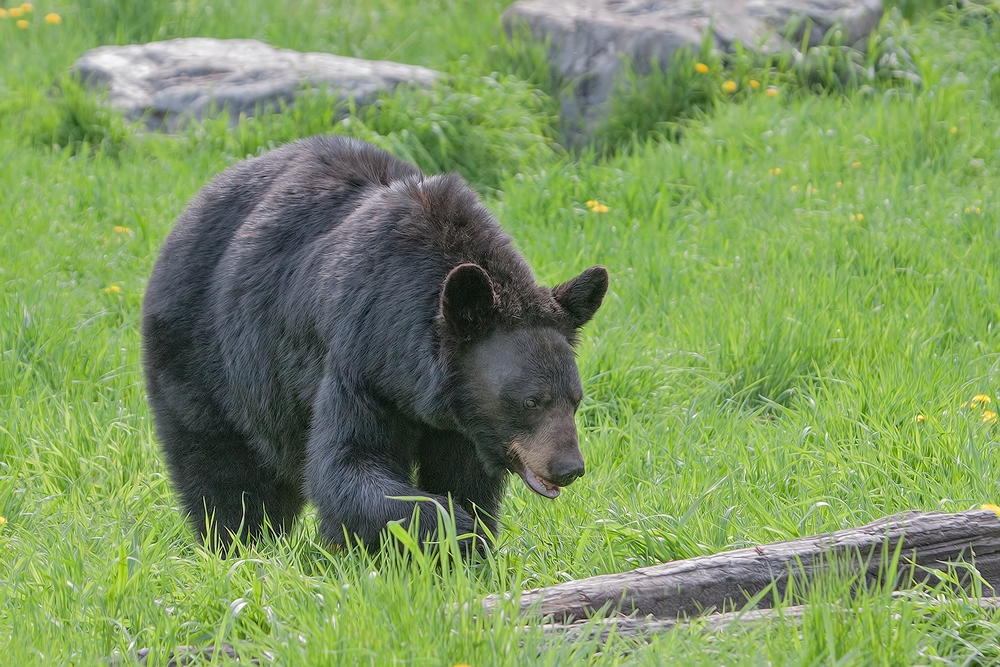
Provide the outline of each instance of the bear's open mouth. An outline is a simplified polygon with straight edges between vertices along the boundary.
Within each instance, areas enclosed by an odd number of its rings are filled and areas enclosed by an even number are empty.
[[[529,468],[524,465],[522,476],[527,486],[536,493],[546,498],[553,499],[559,496],[561,490],[560,487],[540,477]]]
[[[513,472],[517,472],[522,478],[529,489],[540,495],[549,499],[553,499],[559,496],[561,488],[557,485],[536,474],[525,462],[522,448],[519,442],[515,440],[509,445],[508,450],[512,465],[508,468]]]

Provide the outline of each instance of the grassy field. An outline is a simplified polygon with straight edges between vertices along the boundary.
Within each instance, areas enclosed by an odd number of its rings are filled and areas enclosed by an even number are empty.
[[[176,645],[232,642],[244,653],[284,665],[743,664],[993,664],[1000,659],[1000,615],[928,589],[901,596],[872,587],[845,604],[852,582],[830,579],[803,595],[816,606],[804,618],[705,635],[695,624],[642,644],[617,636],[605,643],[552,641],[506,612],[486,619],[456,605],[478,597],[861,524],[904,509],[957,511],[1000,501],[997,410],[1000,388],[1000,73],[1000,23],[994,11],[907,11],[892,26],[924,85],[855,87],[817,95],[776,74],[777,96],[747,88],[753,70],[735,74],[713,61],[709,82],[736,76],[739,88],[699,119],[683,122],[679,142],[641,141],[571,156],[559,148],[553,88],[532,49],[505,47],[498,19],[504,3],[481,0],[314,0],[118,1],[37,2],[26,29],[0,17],[0,527],[0,644],[5,665],[99,664],[108,656],[151,646],[155,665]],[[512,480],[495,554],[471,564],[326,551],[310,513],[287,538],[251,547],[224,561],[198,547],[179,513],[153,436],[139,365],[139,305],[158,247],[188,199],[217,172],[249,154],[322,130],[344,132],[373,140],[429,170],[459,170],[478,188],[544,282],[556,283],[597,262],[612,271],[611,291],[578,349],[586,396],[578,420],[588,474],[551,503]],[[428,93],[402,92],[341,123],[323,98],[232,128],[210,120],[177,136],[144,135],[101,108],[64,75],[74,59],[90,46],[181,36],[258,37],[279,46],[401,61],[447,70],[453,80]],[[992,402],[968,404],[979,393]]]

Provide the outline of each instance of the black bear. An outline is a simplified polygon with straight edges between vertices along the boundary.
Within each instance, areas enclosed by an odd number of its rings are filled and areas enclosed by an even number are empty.
[[[494,534],[508,471],[518,474],[532,490],[550,499],[585,472],[573,417],[583,395],[572,349],[580,329],[599,308],[608,286],[608,271],[597,265],[556,288],[538,287],[526,262],[472,190],[457,175],[425,176],[416,168],[367,143],[323,135],[302,140],[233,166],[204,187],[179,219],[161,249],[144,299],[142,321],[144,373],[156,430],[177,492],[203,540],[224,548],[235,538],[258,536],[266,519],[276,532],[288,528],[308,498],[317,508],[322,536],[337,546],[354,539],[376,548],[388,522],[419,516],[420,537],[432,538],[437,526],[434,504],[399,500],[399,496],[431,496],[448,508],[450,496],[459,533],[482,532],[476,522]]]

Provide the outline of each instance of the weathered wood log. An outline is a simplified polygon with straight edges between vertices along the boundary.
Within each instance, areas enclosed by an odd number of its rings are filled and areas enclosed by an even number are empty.
[[[593,621],[579,621],[567,624],[557,623],[545,623],[541,627],[544,634],[564,641],[595,640],[605,643],[611,634],[649,639],[656,634],[666,632],[683,623],[696,624],[701,631],[708,633],[725,631],[732,626],[753,625],[774,621],[798,623],[811,609],[809,605],[792,605],[776,609],[772,608],[743,610],[737,612],[715,613],[688,620],[622,617],[618,616]],[[1000,606],[1000,597],[987,597],[979,599],[969,599],[969,604],[976,606],[988,613],[994,613]],[[856,613],[856,609],[838,606],[830,606],[834,610],[845,614]],[[928,603],[916,603],[917,608],[939,606],[939,600]]]
[[[606,643],[612,633],[618,636],[628,636],[648,639],[656,634],[666,632],[688,621],[675,619],[637,618],[615,616],[597,621],[578,621],[571,623],[546,623],[541,626],[543,633],[548,636],[557,637],[564,641],[587,641],[596,639],[601,643]],[[773,608],[757,609],[735,612],[707,614],[691,621],[702,624],[703,631],[707,633],[727,630],[732,624],[763,622],[776,619],[799,619],[806,613],[807,605],[786,606],[779,611]]]
[[[973,564],[987,586],[1000,589],[1000,518],[992,511],[973,510],[954,514],[911,512],[882,519],[862,527],[637,569],[630,572],[597,576],[521,593],[521,611],[531,610],[558,623],[588,617],[602,610],[667,619],[696,616],[711,611],[725,612],[743,608],[750,599],[774,586],[774,592],[758,600],[759,607],[770,607],[775,597],[783,596],[791,579],[803,583],[835,566],[840,573],[862,573],[871,580],[884,579],[898,549],[897,581],[885,581],[886,585],[905,586],[917,581],[935,580],[934,571],[942,571],[957,563]],[[494,594],[482,600],[484,608],[490,613],[502,599]],[[971,577],[965,570],[966,583]]]

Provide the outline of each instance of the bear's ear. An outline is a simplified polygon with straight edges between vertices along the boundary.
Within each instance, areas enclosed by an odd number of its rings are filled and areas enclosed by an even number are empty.
[[[492,283],[486,271],[475,263],[466,263],[457,266],[449,272],[445,280],[440,299],[440,313],[448,327],[461,338],[468,339],[482,335],[491,327],[496,311],[496,298]]]
[[[587,269],[576,277],[552,289],[553,296],[567,313],[574,329],[578,329],[591,319],[601,304],[608,288],[609,282],[609,276],[607,270],[602,266],[594,266]]]

